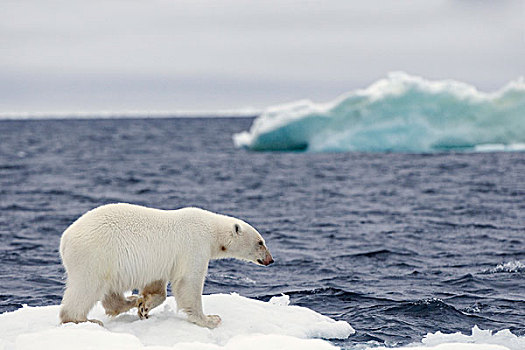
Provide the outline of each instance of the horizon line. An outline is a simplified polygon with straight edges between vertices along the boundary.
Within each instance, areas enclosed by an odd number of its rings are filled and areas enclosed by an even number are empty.
[[[0,120],[21,120],[70,119],[142,119],[150,118],[154,119],[169,118],[203,118],[250,117],[259,116],[263,110],[261,109],[246,107],[248,108],[234,109],[202,110],[109,110],[87,111],[52,111],[0,112]]]

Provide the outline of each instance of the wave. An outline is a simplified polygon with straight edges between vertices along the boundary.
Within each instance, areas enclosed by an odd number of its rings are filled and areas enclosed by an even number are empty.
[[[305,100],[269,108],[256,118],[249,130],[233,135],[235,146],[260,151],[315,151],[430,152],[450,150],[497,151],[525,150],[525,81],[520,79],[493,93],[484,93],[465,83],[450,80],[432,81],[400,72],[394,72],[365,89],[352,91],[328,103],[318,104]]]
[[[525,272],[525,264],[519,261],[508,261],[510,262],[500,264],[493,268],[482,271],[486,274],[501,273],[516,273]]]

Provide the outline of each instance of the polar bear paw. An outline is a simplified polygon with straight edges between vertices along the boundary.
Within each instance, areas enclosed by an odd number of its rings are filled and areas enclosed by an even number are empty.
[[[104,325],[102,321],[95,319],[89,319],[86,321],[93,323],[94,323],[102,327],[104,327]]]
[[[149,312],[150,310],[148,306],[147,307],[146,299],[145,301],[143,297],[139,298],[138,297],[137,304],[138,315],[140,319],[148,319],[149,317]]]
[[[202,327],[206,327],[211,329],[215,328],[221,323],[221,319],[220,316],[216,315],[203,315],[199,317],[191,315],[189,315],[188,320],[189,321],[196,324],[197,325]]]
[[[206,317],[205,326],[212,329],[217,327],[221,322],[221,317],[217,315],[207,315]]]

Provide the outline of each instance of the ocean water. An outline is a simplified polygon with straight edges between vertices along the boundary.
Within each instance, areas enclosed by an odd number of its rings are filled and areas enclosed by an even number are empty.
[[[60,303],[64,284],[64,273],[58,254],[59,238],[64,229],[85,211],[105,203],[128,202],[166,209],[195,206],[239,217],[254,225],[264,236],[276,262],[267,268],[232,260],[212,261],[204,293],[236,293],[265,301],[282,293],[288,294],[292,304],[304,306],[336,319],[348,321],[357,332],[346,340],[333,342],[345,348],[374,344],[398,345],[418,342],[429,332],[471,332],[473,325],[492,330],[510,329],[516,335],[525,335],[525,152],[473,153],[357,153],[256,152],[235,148],[231,135],[250,129],[253,118],[187,119],[54,120],[0,121],[0,312],[17,309],[23,305],[51,305]]]

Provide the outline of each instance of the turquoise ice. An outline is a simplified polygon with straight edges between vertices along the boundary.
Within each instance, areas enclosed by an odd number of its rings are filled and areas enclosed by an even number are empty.
[[[268,108],[254,122],[249,131],[233,135],[236,146],[261,151],[283,151],[301,150],[319,152],[327,151],[416,152],[430,152],[448,150],[516,150],[525,149],[525,82],[520,79],[493,93],[484,93],[465,83],[450,80],[430,81],[404,73],[396,72],[364,89],[349,92],[329,103],[319,104],[306,100]]]

